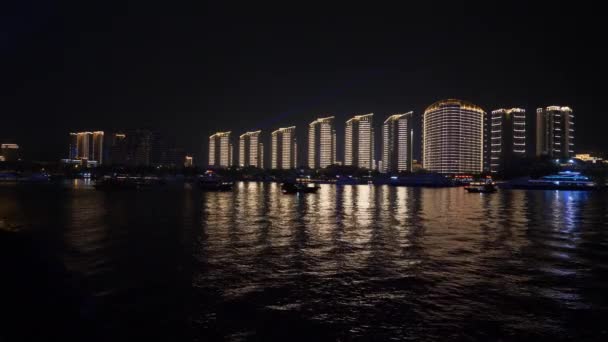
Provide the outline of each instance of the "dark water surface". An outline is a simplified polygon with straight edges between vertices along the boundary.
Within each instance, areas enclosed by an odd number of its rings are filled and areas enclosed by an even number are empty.
[[[239,183],[234,192],[205,194],[195,189],[170,188],[135,192],[98,192],[82,182],[67,186],[0,186],[0,313],[0,341],[18,341],[33,338],[90,341],[125,340],[374,340],[494,340],[547,339],[608,340],[608,197],[607,193],[510,190],[488,195],[468,194],[461,188],[427,189],[380,186],[322,186],[317,194],[298,196],[280,194],[277,184]]]

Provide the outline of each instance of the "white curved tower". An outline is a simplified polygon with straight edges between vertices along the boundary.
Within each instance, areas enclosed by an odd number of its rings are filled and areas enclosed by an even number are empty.
[[[423,113],[423,167],[430,171],[446,174],[475,173],[483,171],[484,135],[484,118],[486,114],[481,107],[465,101],[454,99],[447,99],[432,104]]]

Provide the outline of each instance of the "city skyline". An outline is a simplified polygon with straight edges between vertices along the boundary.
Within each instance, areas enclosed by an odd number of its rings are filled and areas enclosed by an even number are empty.
[[[197,149],[187,149],[179,146],[180,152],[173,148],[168,153],[174,155],[165,157],[151,156],[159,151],[152,151],[159,148],[151,145],[152,141],[143,143],[151,146],[143,148],[150,149],[150,152],[139,152],[139,157],[135,156],[129,157],[130,161],[122,164],[129,165],[182,165],[185,151],[189,151],[190,155],[195,156],[198,161],[197,165],[205,165],[209,158],[209,144],[205,142],[201,143],[199,140],[198,146],[203,152],[196,152]],[[525,151],[522,155],[529,156],[539,156],[537,149],[539,140],[536,137],[540,128],[537,125],[540,110],[553,109],[562,109],[570,111],[571,115],[574,112],[571,106],[567,106],[561,105],[550,105],[546,107],[533,106],[536,110],[536,115],[526,115],[524,124],[527,128],[525,143]],[[412,141],[412,159],[423,163],[423,153],[421,137],[422,135],[422,114],[411,111],[413,114],[410,122],[414,133]],[[333,161],[343,164],[345,163],[345,136],[338,133],[346,131],[340,129],[340,120],[336,119],[336,115],[332,115],[333,121],[333,128],[336,133],[334,136],[335,144],[335,155]],[[302,132],[302,128],[296,127],[295,131],[296,136],[303,137],[302,141],[296,144],[296,153],[305,157],[298,160],[298,166],[309,166],[310,153],[309,144],[309,135],[307,131]],[[382,124],[377,123],[372,125],[375,132],[374,137],[375,141],[374,154],[374,168],[382,167],[381,163],[384,152],[382,130],[383,132]],[[270,133],[267,136],[261,135],[257,138],[260,142],[260,164],[262,168],[270,167],[271,161],[271,150],[265,151],[266,146],[271,146]],[[484,135],[484,141],[487,140],[487,147],[484,142],[484,159],[483,171],[491,171],[491,161],[492,157],[490,137],[492,133],[489,127],[484,128],[488,133]],[[231,141],[232,147],[232,151],[229,157],[230,165],[240,166],[240,144],[237,136],[237,140]],[[104,151],[102,154],[102,163],[97,163],[94,159],[90,165],[102,164],[105,161],[110,161],[112,157],[112,147],[109,139],[105,139],[104,144]],[[577,139],[576,149],[572,151],[574,138],[569,141],[571,151],[568,155],[583,152],[597,154],[597,149],[581,148],[578,144],[579,139]],[[128,131],[135,132],[147,132],[150,130],[132,129],[119,129],[115,132],[108,133],[108,138],[111,138],[112,134]],[[486,117],[489,126],[492,119],[492,112],[498,110],[503,110],[503,108],[490,110]],[[61,153],[58,159],[70,159],[70,154]],[[87,130],[80,133],[89,133],[93,134],[94,132],[103,133],[103,131]],[[146,161],[142,162],[141,159],[147,153],[150,155]],[[517,109],[527,112],[525,108],[514,107],[510,110]],[[176,136],[168,135],[167,138],[174,140]],[[155,131],[150,131],[150,134],[156,135]],[[347,121],[341,124],[345,128]],[[579,121],[577,113],[575,121]],[[546,151],[542,155],[550,155]],[[569,136],[575,136],[572,131]],[[19,151],[23,155],[23,148]],[[175,160],[169,163],[168,159]],[[604,155],[600,150],[599,155]],[[309,132],[310,127],[306,127]],[[179,155],[175,157],[175,152]],[[419,122],[418,126],[415,122]],[[153,137],[152,140],[157,139]],[[311,122],[307,125],[310,126]]]
[[[552,157],[546,150],[537,150],[549,135],[536,136],[533,153],[528,152],[530,146],[526,121],[526,110],[522,108],[496,109],[489,113],[469,102],[456,99],[445,99],[428,106],[423,115],[423,130],[418,132],[411,124],[415,115],[413,111],[402,114],[391,114],[382,122],[379,135],[373,123],[373,113],[353,116],[345,122],[345,137],[343,146],[336,138],[335,116],[321,117],[309,123],[306,137],[308,144],[298,144],[296,126],[278,128],[271,133],[270,162],[265,161],[264,143],[262,130],[244,132],[238,136],[238,141],[232,141],[232,131],[217,132],[209,136],[207,166],[227,168],[232,166],[266,168],[267,164],[273,169],[289,169],[305,166],[315,170],[336,164],[349,165],[387,173],[411,172],[414,152],[413,139],[415,135],[429,136],[424,141],[429,147],[422,146],[422,153],[428,158],[420,160],[428,170],[442,173],[503,172],[505,163],[510,163],[517,158],[545,155]],[[90,166],[102,165],[95,159],[106,160],[118,165],[182,165],[186,154],[183,149],[164,146],[157,136],[148,131],[132,130],[128,139],[125,133],[112,133],[104,140],[104,131],[70,133],[69,158],[61,160],[67,163],[79,164],[83,161]],[[560,158],[567,158],[574,153],[573,147],[574,135],[574,115],[571,107],[559,106],[547,106],[548,116],[544,115],[544,109],[538,109],[533,130],[537,132],[558,132],[568,126],[569,153]],[[433,147],[433,136],[441,135],[440,141],[452,140],[444,147]],[[340,149],[344,150],[345,161],[338,160],[335,152]],[[447,161],[461,163],[458,167],[442,167]],[[454,126],[449,116],[454,115],[463,122]],[[559,145],[563,136],[553,134],[549,136]],[[477,157],[474,162],[470,157],[476,155],[481,148],[481,165]],[[305,160],[297,159],[298,153],[308,156]],[[559,118],[567,116],[568,123],[564,124]],[[307,146],[305,152],[297,151],[303,145]],[[143,144],[145,151],[133,146]]]

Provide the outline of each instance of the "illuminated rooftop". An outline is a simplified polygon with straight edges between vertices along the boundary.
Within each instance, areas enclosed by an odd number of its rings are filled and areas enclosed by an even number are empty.
[[[314,121],[309,124],[309,126],[310,126],[321,123],[325,122],[329,122],[335,119],[335,117],[333,116],[328,116],[330,117],[318,118]]]
[[[504,113],[508,114],[515,113],[525,113],[525,109],[521,108],[512,108],[508,109],[502,108],[498,108],[500,109],[493,110],[492,113]]]
[[[212,135],[209,137],[210,139],[216,137],[225,137],[230,135],[231,133],[231,131],[228,131],[224,132],[217,132]]]
[[[248,136],[252,136],[261,134],[261,130],[256,130],[258,131],[252,131],[246,132],[240,135],[239,138],[243,138]]]
[[[362,119],[369,118],[373,117],[373,113],[368,113],[370,114],[357,115],[350,119],[346,121],[348,123],[352,121],[360,121]]]
[[[427,112],[443,108],[449,106],[458,106],[462,109],[475,111],[481,113],[485,113],[485,111],[480,107],[476,105],[466,101],[457,99],[444,99],[446,100],[441,100],[434,103],[427,107],[424,112],[426,114]]]
[[[93,134],[99,134],[103,135],[104,133],[104,131],[83,131],[81,132],[70,132],[70,135],[76,135]]]
[[[272,132],[272,135],[274,135],[290,130],[295,130],[296,126],[292,126],[288,127],[280,128]]]
[[[566,106],[549,106],[545,109],[548,111],[553,111],[572,112],[572,110],[570,107]]]
[[[403,117],[408,115],[411,116],[413,115],[413,111],[411,111],[406,113],[400,114],[395,114],[388,117],[384,122],[385,123],[389,122],[390,121],[395,121],[400,119]]]

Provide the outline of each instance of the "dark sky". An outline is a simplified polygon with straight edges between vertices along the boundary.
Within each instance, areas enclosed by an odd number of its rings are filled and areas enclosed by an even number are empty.
[[[286,2],[282,5],[242,4],[218,1],[187,6],[170,1],[158,6],[151,1],[123,3],[80,1],[74,3],[24,0],[11,2],[0,10],[0,140],[20,143],[27,158],[54,160],[66,156],[67,132],[82,129],[107,131],[138,127],[155,129],[192,152],[201,152],[211,131],[230,130],[238,134],[246,130],[262,129],[268,131],[281,126],[298,125],[301,144],[305,142],[305,125],[317,116],[331,114],[337,117],[340,142],[346,117],[374,111],[377,128],[387,115],[413,110],[418,121],[426,105],[443,98],[461,98],[476,103],[488,111],[501,107],[524,106],[532,116],[537,106],[568,105],[576,112],[576,150],[608,151],[608,143],[604,131],[608,120],[602,107],[605,54],[601,11],[590,6],[553,3],[550,8],[526,3],[470,5],[452,1],[453,5],[429,2],[422,6],[403,1],[399,8],[367,2],[367,6],[315,4],[311,2]]]

